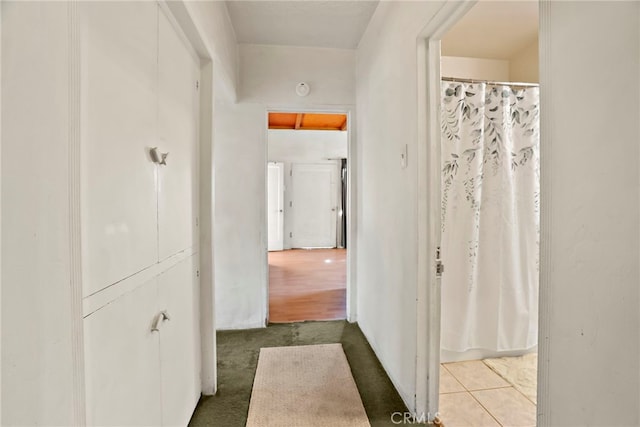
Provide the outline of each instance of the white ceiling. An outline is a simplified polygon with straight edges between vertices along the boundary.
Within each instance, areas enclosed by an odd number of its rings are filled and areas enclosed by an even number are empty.
[[[500,1],[480,0],[467,14],[446,33],[442,40],[441,48],[443,56],[462,56],[495,59],[509,59],[517,53],[537,40],[538,32],[538,1]]]
[[[226,2],[236,34],[238,43],[267,44],[352,49],[356,48],[366,28],[379,1],[364,0],[352,1],[319,1],[315,0],[279,1],[264,0],[260,1],[249,1],[237,0]]]

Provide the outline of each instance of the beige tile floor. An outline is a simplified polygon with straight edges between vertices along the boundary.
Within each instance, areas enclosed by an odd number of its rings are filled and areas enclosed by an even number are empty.
[[[468,361],[442,364],[440,368],[440,417],[446,427],[534,427],[536,423],[536,404],[503,379],[480,360]]]

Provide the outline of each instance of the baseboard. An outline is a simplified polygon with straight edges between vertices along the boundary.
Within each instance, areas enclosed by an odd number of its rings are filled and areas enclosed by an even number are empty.
[[[527,349],[521,349],[505,351],[497,351],[485,349],[473,349],[462,352],[449,351],[441,348],[441,355],[440,359],[441,363],[457,362],[461,361],[485,359],[488,358],[511,357],[521,356],[530,353],[537,352],[537,345]]]
[[[262,322],[249,322],[251,323],[246,323],[220,326],[216,328],[216,331],[236,330],[251,329],[259,329],[264,328],[267,326]]]
[[[367,340],[367,342],[372,349],[377,359],[383,368],[385,372],[403,401],[407,409],[411,412],[415,412],[415,393],[408,393],[403,390],[399,385],[398,381],[390,374],[390,371],[383,360],[382,361],[379,355],[379,351],[376,347],[372,342],[366,332],[358,325],[358,326]]]

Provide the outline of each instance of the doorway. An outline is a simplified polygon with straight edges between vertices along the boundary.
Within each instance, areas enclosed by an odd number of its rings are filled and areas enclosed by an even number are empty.
[[[499,150],[488,149],[481,138],[493,131],[483,123],[506,107],[505,116],[521,125],[520,101],[531,102],[527,116],[539,117],[537,23],[538,6],[536,2],[501,3],[487,2],[470,2],[447,7],[424,29],[424,50],[419,52],[425,83],[422,89],[424,116],[428,117],[420,131],[426,147],[423,160],[423,176],[427,184],[424,231],[421,246],[429,260],[422,271],[425,330],[427,334],[418,357],[425,381],[417,400],[418,405],[447,425],[461,421],[492,425],[535,425],[537,361],[534,354],[537,349],[539,207],[539,167],[532,166],[539,161],[539,123],[536,130],[525,129],[532,141],[519,138],[517,144],[504,143],[502,133],[498,137]],[[512,228],[531,228],[526,243],[511,239],[489,242],[492,232],[486,231],[489,215],[497,214],[496,221],[505,219],[500,208],[504,204],[512,217]],[[509,178],[501,179],[492,189],[487,176],[497,174],[502,164],[493,157],[503,152]],[[520,171],[528,168],[530,195],[512,186],[525,182],[521,178],[504,187]],[[506,311],[501,308],[500,298],[513,299],[523,295],[520,285],[528,289],[523,301],[517,301]],[[472,215],[482,215],[481,235],[474,238],[464,234],[464,227],[478,233],[478,225]],[[487,274],[496,274],[494,281],[500,284],[488,293],[478,277],[487,282]],[[452,216],[460,216],[464,206],[472,211],[463,224],[452,223]],[[505,253],[515,272],[507,273],[497,261]],[[493,93],[503,100],[498,108],[488,104]],[[494,227],[493,235],[505,236],[507,225]],[[473,259],[482,262],[480,273],[475,262],[471,269],[462,268]],[[528,150],[514,149],[521,142],[532,142]],[[475,197],[479,181],[483,183],[480,198]],[[519,205],[526,197],[527,210],[525,214]],[[464,288],[457,299],[454,291],[456,287]],[[470,145],[458,152],[467,137]],[[503,316],[507,311],[516,317],[510,320]],[[488,312],[500,313],[489,320]],[[518,158],[525,150],[527,159]],[[517,406],[506,408],[505,401]],[[518,381],[526,376],[527,385]],[[489,247],[494,260],[487,257]],[[460,136],[455,132],[465,126]],[[484,380],[475,384],[471,378]]]
[[[348,114],[308,112],[268,112],[267,173],[268,292],[269,322],[274,323],[315,320],[347,319],[347,276],[348,180]]]

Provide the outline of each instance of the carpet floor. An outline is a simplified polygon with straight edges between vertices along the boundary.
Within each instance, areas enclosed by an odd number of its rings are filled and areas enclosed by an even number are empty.
[[[217,426],[226,427],[244,427],[246,423],[253,382],[256,370],[260,348],[265,347],[341,343],[348,361],[366,412],[372,427],[395,426],[390,417],[393,412],[403,412],[407,409],[402,401],[358,326],[344,321],[329,321],[280,324],[270,325],[266,328],[234,331],[221,331],[217,333],[218,371],[218,393],[214,396],[203,396],[200,401],[190,422],[191,427]]]

